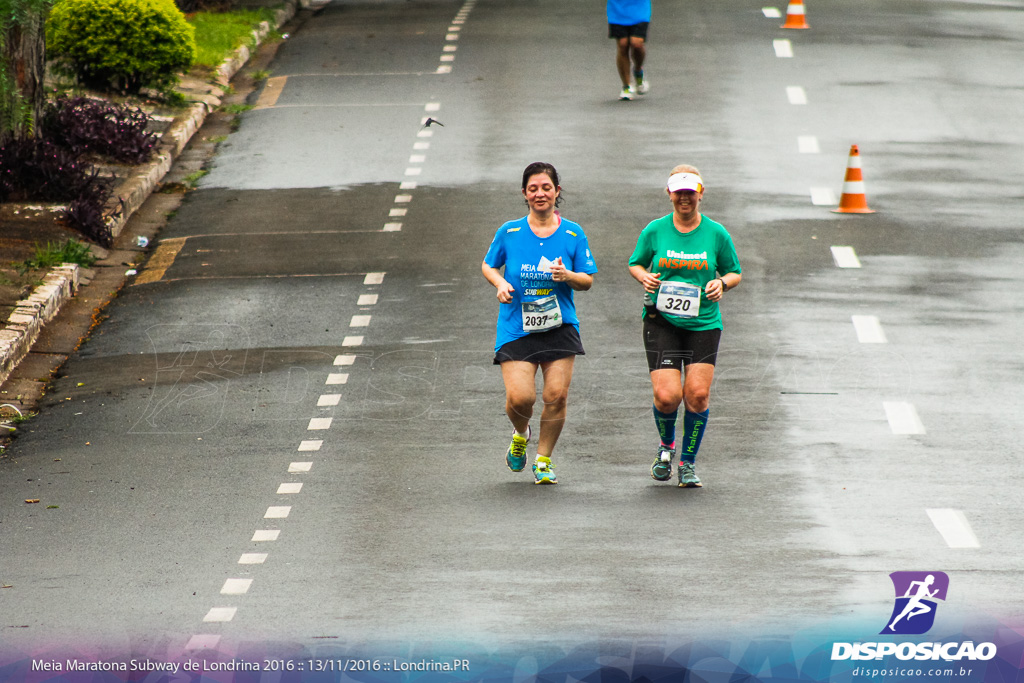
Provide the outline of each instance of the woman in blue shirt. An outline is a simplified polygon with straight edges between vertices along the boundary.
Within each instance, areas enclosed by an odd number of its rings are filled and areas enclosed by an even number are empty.
[[[497,231],[482,264],[483,276],[496,288],[499,305],[494,363],[500,365],[506,392],[506,412],[515,429],[506,456],[506,463],[513,472],[523,471],[527,458],[526,447],[531,435],[530,423],[536,398],[535,377],[539,367],[543,377],[543,404],[534,470],[536,484],[557,484],[551,462],[551,454],[563,427],[575,356],[584,354],[572,292],[590,290],[597,269],[585,235],[579,225],[561,217],[557,210],[561,191],[557,172],[551,164],[536,161],[524,170],[521,189],[529,209],[528,216],[503,224]]]

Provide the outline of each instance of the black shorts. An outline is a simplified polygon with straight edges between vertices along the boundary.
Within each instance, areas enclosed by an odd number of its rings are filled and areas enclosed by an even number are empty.
[[[675,326],[666,320],[652,308],[647,308],[644,315],[643,326],[643,336],[649,370],[668,369],[683,370],[684,366],[694,363],[708,363],[715,366],[722,329],[694,331]]]
[[[493,364],[498,365],[508,360],[523,361],[539,364],[577,355],[585,355],[579,333],[572,324],[564,324],[557,328],[544,332],[531,333],[502,345],[495,354]]]
[[[634,25],[608,24],[609,30],[609,38],[616,39],[626,38],[634,36],[646,40],[648,30],[649,22],[642,22]]]

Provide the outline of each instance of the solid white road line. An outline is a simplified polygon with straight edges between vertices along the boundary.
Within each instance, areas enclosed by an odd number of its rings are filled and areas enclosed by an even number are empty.
[[[857,315],[853,315],[852,320],[858,339],[859,343],[887,343],[887,340],[879,320],[876,316]]]
[[[831,252],[836,266],[842,268],[860,268],[861,264],[853,248],[848,246],[831,246]]]
[[[962,511],[954,509],[926,509],[927,513],[932,522],[950,548],[973,548],[980,547],[979,541]]]
[[[913,404],[906,402],[882,402],[891,429],[894,434],[925,434],[925,429]]]

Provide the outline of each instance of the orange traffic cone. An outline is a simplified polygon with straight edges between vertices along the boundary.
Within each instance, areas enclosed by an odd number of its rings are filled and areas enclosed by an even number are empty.
[[[858,146],[852,144],[846,170],[841,199],[839,207],[832,212],[845,213],[875,213],[868,207],[867,203],[861,167],[861,163]]]
[[[790,0],[787,9],[786,22],[780,27],[787,29],[808,29],[810,28],[806,21],[805,13],[805,9],[803,4],[803,0]]]

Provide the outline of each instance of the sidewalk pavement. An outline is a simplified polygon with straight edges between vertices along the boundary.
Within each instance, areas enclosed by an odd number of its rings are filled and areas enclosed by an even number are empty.
[[[160,145],[152,160],[139,166],[105,168],[116,177],[112,195],[123,200],[123,212],[109,224],[115,241],[110,250],[93,245],[93,251],[101,258],[89,269],[66,263],[49,271],[27,297],[7,304],[0,300],[0,312],[10,312],[0,324],[0,455],[12,426],[7,423],[14,417],[34,411],[50,378],[102,316],[102,311],[146,257],[147,236],[128,235],[124,228],[168,177],[172,167],[212,111],[221,105],[230,81],[252,57],[250,49],[244,45],[219,67],[212,83],[186,75],[177,87],[191,104],[171,116],[155,118],[164,125]],[[18,262],[34,255],[35,245],[76,236],[53,219],[57,207],[25,205],[0,205],[0,244],[3,262]],[[309,7],[308,0],[284,0],[284,8],[275,10],[275,27],[264,24],[254,33],[259,46],[272,29],[281,28],[302,8]],[[281,0],[242,0],[241,5],[281,7]],[[18,287],[6,286],[7,292],[19,292]]]

